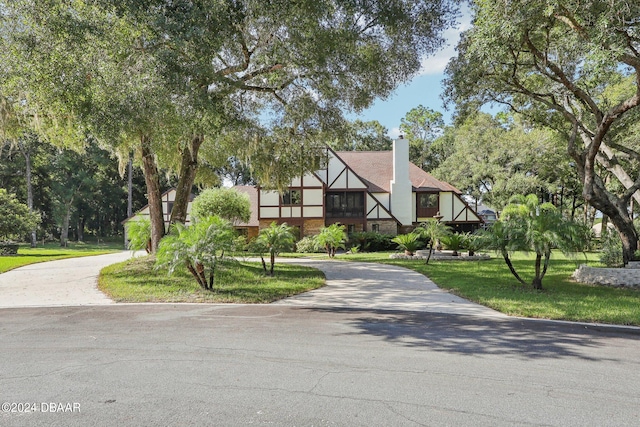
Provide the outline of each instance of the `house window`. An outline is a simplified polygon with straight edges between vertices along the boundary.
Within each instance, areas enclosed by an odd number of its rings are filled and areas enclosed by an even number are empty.
[[[417,217],[434,217],[437,213],[439,209],[439,193],[417,193]]]
[[[327,192],[325,197],[326,205],[326,218],[364,218],[365,214],[365,192],[342,192]]]
[[[301,191],[299,190],[286,190],[282,195],[282,205],[301,205]]]
[[[372,224],[372,231],[374,232],[378,232],[380,231],[380,227],[379,224]]]
[[[355,225],[353,224],[348,224],[347,227],[347,232],[348,234],[352,234],[355,233]]]
[[[420,194],[419,195],[419,207],[422,208],[437,208],[438,206],[438,194],[422,193]]]

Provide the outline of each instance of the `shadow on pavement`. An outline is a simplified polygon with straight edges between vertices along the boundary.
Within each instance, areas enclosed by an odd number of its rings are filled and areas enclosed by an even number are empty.
[[[610,345],[611,338],[637,340],[640,332],[631,330],[607,330],[596,325],[569,324],[513,318],[503,319],[496,319],[450,314],[413,312],[379,311],[333,308],[307,308],[314,311],[353,314],[347,323],[359,332],[349,334],[368,335],[382,338],[387,342],[413,348],[427,348],[431,351],[437,351],[471,355],[505,355],[523,359],[549,359],[576,358],[593,361],[612,360],[599,357],[594,354],[595,349]]]

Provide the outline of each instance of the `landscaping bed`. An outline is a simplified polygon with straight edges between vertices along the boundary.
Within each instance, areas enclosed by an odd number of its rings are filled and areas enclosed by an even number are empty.
[[[243,262],[233,263],[229,268],[217,270],[213,292],[202,289],[188,272],[177,272],[169,276],[166,270],[154,270],[155,258],[152,256],[133,259],[107,267],[101,271],[98,288],[117,302],[176,302],[199,303],[268,303],[324,286],[325,280],[324,274],[316,269],[296,265],[276,264],[275,277],[269,277],[264,274],[261,264],[253,262]]]

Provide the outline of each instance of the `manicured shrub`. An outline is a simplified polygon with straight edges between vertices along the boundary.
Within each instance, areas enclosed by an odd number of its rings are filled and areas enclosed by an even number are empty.
[[[317,236],[308,236],[303,238],[296,243],[296,252],[301,253],[317,253],[322,252],[325,250],[319,246],[317,242]]]
[[[398,246],[391,240],[395,237],[394,236],[372,232],[357,232],[350,235],[350,245],[359,245],[362,251],[369,252],[373,252],[393,250]]]
[[[232,188],[213,188],[205,190],[193,200],[191,211],[191,215],[196,221],[202,218],[206,218],[212,216],[218,216],[223,219],[230,221],[234,225],[242,222],[246,223],[250,220],[251,212],[251,206],[249,198],[247,194],[241,193]]]

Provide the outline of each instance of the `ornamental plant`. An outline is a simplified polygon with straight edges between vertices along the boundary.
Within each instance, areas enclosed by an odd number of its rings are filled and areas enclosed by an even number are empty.
[[[179,269],[187,269],[201,287],[206,290],[213,291],[215,282],[215,272],[218,267],[222,267],[233,259],[225,256],[225,252],[233,251],[236,236],[231,223],[217,216],[212,216],[201,220],[191,226],[187,227],[180,223],[176,223],[172,233],[166,236],[161,241],[156,256],[156,269],[167,268],[169,275]]]
[[[251,247],[253,251],[259,253],[261,258],[263,269],[270,276],[274,275],[275,258],[280,252],[292,250],[295,241],[295,237],[293,233],[293,228],[284,223],[279,225],[272,221],[269,227],[261,230],[258,237]],[[263,254],[268,253],[270,258],[270,267],[268,271]]]
[[[584,226],[568,219],[563,218],[560,212],[550,203],[544,203],[540,204],[536,195],[530,194],[526,196],[520,195],[514,196],[503,210],[499,220],[493,224],[485,235],[487,247],[496,251],[502,255],[510,271],[519,282],[524,285],[529,285],[515,269],[510,257],[514,251],[534,252],[536,256],[535,261],[535,273],[530,285],[535,289],[542,289],[542,281],[548,269],[551,255],[553,249],[559,249],[566,255],[583,251],[589,242],[588,234]]]
[[[413,232],[411,233],[398,235],[392,239],[392,242],[396,243],[399,249],[404,250],[406,255],[413,256],[415,252],[420,246],[419,235]]]
[[[340,248],[345,249],[345,244],[347,240],[347,235],[345,231],[345,226],[338,224],[331,224],[330,226],[322,228],[316,238],[319,246],[324,247],[330,258],[335,257],[336,251]]]

